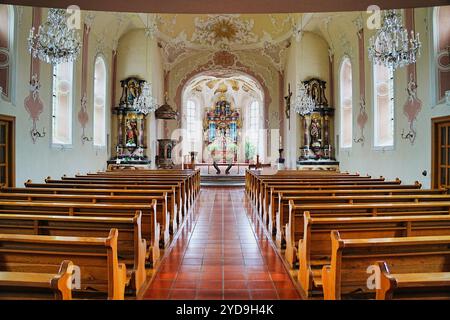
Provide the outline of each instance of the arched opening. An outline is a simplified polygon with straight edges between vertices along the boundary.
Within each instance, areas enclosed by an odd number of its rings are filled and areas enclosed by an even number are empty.
[[[183,154],[187,155],[191,151],[197,152],[197,161],[205,163],[234,163],[255,162],[258,155],[261,162],[266,156],[266,146],[264,142],[264,92],[259,82],[247,74],[228,71],[202,72],[187,82],[182,92],[182,127],[187,134],[183,138]]]

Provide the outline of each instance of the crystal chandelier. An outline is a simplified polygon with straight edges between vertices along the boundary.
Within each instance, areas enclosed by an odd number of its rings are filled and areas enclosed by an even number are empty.
[[[28,40],[29,47],[29,51],[34,58],[38,58],[46,63],[57,64],[76,60],[81,48],[81,44],[77,30],[74,28],[70,29],[68,26],[68,15],[65,9],[49,9],[47,21],[44,24],[40,25],[37,34],[34,34],[35,30],[34,27],[31,28]]]
[[[407,31],[402,25],[402,20],[401,15],[394,10],[387,10],[384,14],[382,27],[377,32],[370,40],[369,50],[368,48],[369,59],[376,64],[380,64],[393,69],[393,70],[416,62],[416,56],[420,56],[420,50],[421,44],[419,40],[419,32],[415,36],[413,31],[411,31],[411,37],[409,40]]]
[[[141,86],[141,94],[134,100],[133,107],[137,112],[142,113],[146,115],[151,112],[157,110],[158,106],[156,99],[152,96],[152,85],[147,82],[144,82]]]
[[[313,99],[309,93],[304,83],[300,82],[297,86],[297,93],[295,98],[293,102],[293,105],[294,111],[298,113],[302,116],[304,116],[314,111],[315,107],[315,103]]]

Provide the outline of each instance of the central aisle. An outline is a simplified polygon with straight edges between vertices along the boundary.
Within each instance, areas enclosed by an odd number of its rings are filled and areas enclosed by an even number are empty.
[[[296,299],[300,297],[283,263],[265,236],[257,220],[252,213],[251,205],[246,196],[243,188],[202,188],[191,218],[187,223],[172,248],[164,259],[153,281],[144,295],[144,299]]]

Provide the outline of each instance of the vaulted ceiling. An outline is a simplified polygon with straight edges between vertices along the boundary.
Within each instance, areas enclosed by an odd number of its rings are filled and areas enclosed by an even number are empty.
[[[222,1],[200,0],[142,0],[128,1],[94,0],[2,0],[3,3],[30,6],[35,6],[59,8],[66,8],[72,5],[77,5],[83,10],[92,10],[126,12],[173,13],[193,13],[197,14],[208,13],[290,13],[295,12],[299,13],[348,11],[364,11],[370,6],[376,4],[382,9],[399,8],[425,7],[446,5],[450,4],[449,0],[377,0],[374,4],[374,0],[319,0],[226,0]]]
[[[285,14],[271,14],[267,15],[257,14],[224,14],[220,15],[214,14],[203,15],[183,14],[163,14],[151,15],[143,14],[142,19],[148,28],[153,28],[154,33],[162,40],[179,42],[183,41],[186,47],[196,49],[206,49],[217,48],[234,50],[258,48],[264,46],[264,42],[277,43],[287,39],[291,36],[293,27],[297,21],[297,15]]]

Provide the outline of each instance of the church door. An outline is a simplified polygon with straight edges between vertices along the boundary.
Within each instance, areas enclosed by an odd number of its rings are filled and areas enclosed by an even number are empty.
[[[14,178],[14,127],[15,119],[11,117],[5,116],[0,115],[0,187],[4,186],[9,187],[14,186],[15,183]]]
[[[432,127],[433,132],[432,133],[432,187],[437,188],[450,188],[450,117],[449,116],[432,119],[433,126]]]

